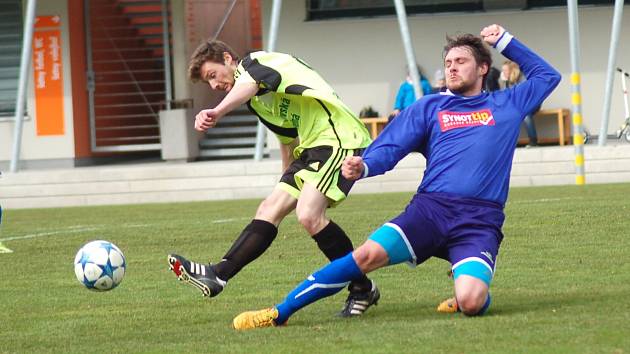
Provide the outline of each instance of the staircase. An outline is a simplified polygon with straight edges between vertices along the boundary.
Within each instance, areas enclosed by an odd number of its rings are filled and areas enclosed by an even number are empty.
[[[199,145],[200,149],[199,160],[239,159],[250,158],[254,157],[258,118],[244,107],[232,112],[218,122],[216,127],[208,130]],[[268,157],[268,152],[265,148],[263,156]]]
[[[163,47],[162,0],[90,0],[90,9],[94,80],[95,87],[94,98],[97,150],[104,151],[121,151],[156,150],[160,149],[158,117],[159,110],[164,108],[165,90],[163,59]],[[230,114],[219,122],[216,128],[210,129],[200,143],[200,160],[218,160],[252,158],[255,152],[257,125],[257,117],[248,112],[245,107]]]
[[[165,88],[163,56],[162,6],[161,1],[149,0],[91,0],[89,4],[90,10],[90,31],[92,59],[92,75],[90,85],[93,90],[94,140],[95,150],[99,152],[118,151],[147,151],[160,149],[159,111],[165,104]]]

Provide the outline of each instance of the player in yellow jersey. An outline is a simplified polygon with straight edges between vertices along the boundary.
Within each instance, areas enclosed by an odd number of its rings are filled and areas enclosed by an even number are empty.
[[[216,296],[241,269],[264,253],[276,237],[279,225],[285,217],[294,210],[299,221],[328,259],[332,261],[352,252],[353,248],[351,241],[343,230],[326,216],[326,209],[345,200],[354,182],[341,176],[340,169],[344,157],[360,155],[370,142],[369,135],[364,125],[339,98],[327,82],[305,62],[288,54],[260,51],[249,54],[241,60],[233,49],[223,42],[214,40],[200,45],[190,59],[189,79],[208,83],[211,89],[229,92],[215,108],[201,110],[195,117],[195,130],[202,131],[212,128],[229,112],[245,103],[264,125],[276,135],[280,142],[283,174],[276,188],[260,205],[253,220],[247,225],[220,262],[213,264],[196,263],[174,254],[168,256],[169,265],[178,278],[200,289],[205,296]],[[365,276],[349,284],[350,292],[340,315],[347,317],[361,314],[378,301],[380,294],[374,283]]]

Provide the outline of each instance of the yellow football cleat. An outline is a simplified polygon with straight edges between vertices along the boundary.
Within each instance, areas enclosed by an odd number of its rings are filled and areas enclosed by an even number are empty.
[[[455,313],[459,311],[458,306],[458,305],[455,298],[450,298],[446,300],[445,300],[439,304],[437,308],[437,312],[444,313]]]
[[[277,308],[268,308],[261,310],[244,312],[235,317],[233,321],[233,325],[234,329],[238,330],[242,330],[276,326],[274,320],[278,318],[279,314]]]

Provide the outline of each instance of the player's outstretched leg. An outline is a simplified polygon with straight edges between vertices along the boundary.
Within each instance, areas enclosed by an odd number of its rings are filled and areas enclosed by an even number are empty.
[[[371,306],[377,304],[380,297],[380,293],[375,283],[364,275],[359,278],[352,281],[348,287],[349,294],[346,299],[341,311],[337,314],[342,317],[349,317],[362,315]],[[330,219],[328,225],[316,234],[312,236],[320,249],[331,262],[342,257],[353,251],[353,246],[351,241],[343,229]]]
[[[218,278],[210,266],[190,261],[179,255],[172,254],[167,256],[170,268],[176,275],[180,281],[183,281],[199,289],[203,294],[205,296],[213,297],[219,294],[223,289],[226,283],[226,282]]]
[[[179,280],[185,281],[201,290],[205,296],[213,297],[219,294],[226,285],[229,280],[238,273],[241,269],[264,253],[267,248],[271,245],[277,234],[277,226],[267,221],[254,219],[249,225],[247,225],[220,262],[213,265],[207,265],[191,262],[181,256],[175,255],[169,255],[168,260],[170,268],[177,276]]]
[[[233,327],[238,330],[242,330],[280,325],[285,324],[291,315],[302,308],[322,298],[336,294],[348,285],[351,281],[359,278],[364,275],[354,259],[352,253],[349,254],[330,263],[326,266],[311,275],[286,296],[283,302],[272,308],[256,311],[250,311],[242,313],[233,319]]]
[[[369,242],[380,245],[378,248],[383,250],[387,264],[392,265],[412,260],[411,255],[404,240],[399,234],[398,227],[393,224],[387,223],[375,231],[369,238]],[[372,305],[376,305],[380,297],[380,293],[374,282],[364,277],[354,280],[349,287],[350,293],[347,299],[344,307],[339,315],[345,317],[360,315]],[[368,287],[365,286],[367,280]]]

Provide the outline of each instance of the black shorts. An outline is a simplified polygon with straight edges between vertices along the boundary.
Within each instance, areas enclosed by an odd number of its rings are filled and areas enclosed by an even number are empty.
[[[364,149],[343,149],[331,146],[316,146],[318,147],[308,148],[303,150],[299,158],[292,162],[290,166],[286,169],[280,180],[279,187],[298,199],[304,183],[308,183],[314,186],[331,201],[331,207],[345,199],[353,185],[355,181],[348,180],[341,175],[341,166],[346,156],[360,156]]]

